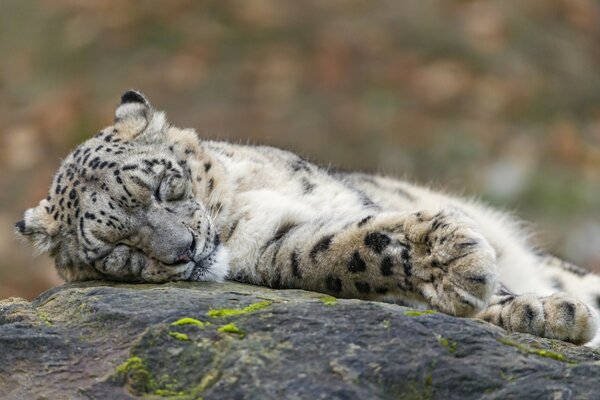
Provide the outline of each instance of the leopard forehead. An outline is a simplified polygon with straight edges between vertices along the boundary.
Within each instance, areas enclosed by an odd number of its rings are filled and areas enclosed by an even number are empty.
[[[142,207],[155,190],[162,176],[169,174],[184,177],[189,171],[184,160],[178,160],[172,149],[155,143],[151,145],[127,141],[118,136],[115,128],[107,128],[79,146],[64,160],[55,175],[47,197],[43,203],[48,218],[58,225],[64,234],[75,231],[81,219],[99,218],[97,214],[105,216],[107,229],[124,229],[117,223],[115,214],[127,214],[138,208]]]

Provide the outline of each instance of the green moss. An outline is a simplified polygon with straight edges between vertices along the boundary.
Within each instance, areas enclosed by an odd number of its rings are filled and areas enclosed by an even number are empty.
[[[207,314],[210,317],[215,318],[226,317],[245,314],[257,311],[265,308],[271,305],[273,303],[270,301],[260,301],[262,302],[255,303],[241,309],[219,309],[209,310]]]
[[[162,397],[179,397],[184,396],[187,394],[185,392],[181,391],[175,391],[167,389],[158,389],[154,391],[154,395]]]
[[[436,338],[439,344],[444,347],[451,353],[454,354],[457,348],[457,342],[448,340],[448,339],[440,335],[435,335]]]
[[[43,321],[45,325],[50,326],[52,326],[53,325],[51,320],[48,315],[48,314],[43,311],[38,311],[39,318]]]
[[[245,336],[246,333],[235,325],[236,324],[231,323],[222,326],[217,329],[219,332],[235,334],[243,336]]]
[[[429,315],[437,314],[437,312],[433,310],[421,310],[423,311],[417,310],[408,310],[404,312],[404,316],[415,317]]]
[[[148,393],[158,389],[156,381],[153,378],[151,373],[144,364],[141,358],[133,356],[127,360],[116,368],[116,374],[122,379],[129,383],[135,390]]]
[[[215,384],[220,377],[220,373],[217,371],[208,371],[203,377],[199,385],[194,388],[190,391],[190,394],[193,399],[202,399],[200,396],[205,390]]]
[[[381,324],[382,324],[383,327],[387,330],[389,330],[391,327],[391,323],[390,321],[386,319],[387,320],[383,320]]]
[[[198,326],[204,329],[206,326],[210,325],[210,323],[204,322],[193,318],[187,317],[178,320],[170,324],[173,326],[192,325]]]
[[[188,335],[184,333],[176,332],[173,331],[169,332],[169,335],[177,340],[184,341],[189,341],[190,339]]]
[[[530,347],[521,343],[505,338],[498,338],[497,341],[505,345],[514,347],[525,353],[537,355],[542,357],[549,358],[559,361],[574,363],[566,358],[567,357],[562,354],[549,350]]]
[[[331,306],[336,305],[338,300],[335,297],[327,296],[319,299],[322,303],[328,306]]]
[[[508,382],[510,382],[514,381],[515,377],[513,375],[505,373],[504,371],[500,371],[500,377]]]
[[[174,389],[178,382],[166,375],[156,379],[140,357],[132,356],[127,360],[115,369],[117,377],[121,379],[136,392],[142,394],[151,394],[162,397],[178,397],[187,396],[188,393]]]
[[[133,356],[128,359],[117,367],[116,370],[117,374],[122,374],[130,371],[131,370],[140,368],[143,364],[141,358]]]
[[[38,311],[38,315],[40,319],[44,322],[44,324],[48,326],[52,326],[53,325],[52,321],[47,313],[43,311]]]

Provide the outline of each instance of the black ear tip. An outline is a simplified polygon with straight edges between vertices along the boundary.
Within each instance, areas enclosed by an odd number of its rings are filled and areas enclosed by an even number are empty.
[[[148,102],[144,96],[139,92],[135,90],[128,90],[122,95],[121,100],[121,104],[134,103],[148,104]]]
[[[19,221],[15,224],[15,228],[18,232],[22,234],[25,232],[26,226],[24,221],[22,220],[20,221]]]

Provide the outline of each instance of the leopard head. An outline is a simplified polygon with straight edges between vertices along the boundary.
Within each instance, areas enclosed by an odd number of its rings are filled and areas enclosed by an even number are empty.
[[[190,148],[200,151],[199,140],[194,130],[182,130],[169,125],[164,114],[154,109],[141,93],[131,90],[124,93],[116,110],[114,123],[80,145],[64,159],[54,177],[47,197],[40,201],[39,205],[24,212],[23,220],[15,224],[16,233],[30,241],[41,252],[48,252],[54,259],[59,274],[67,281],[102,279],[125,281],[161,282],[175,280],[222,280],[227,274],[227,254],[220,242],[213,220],[205,205],[199,199],[194,177],[196,166],[189,156]]]

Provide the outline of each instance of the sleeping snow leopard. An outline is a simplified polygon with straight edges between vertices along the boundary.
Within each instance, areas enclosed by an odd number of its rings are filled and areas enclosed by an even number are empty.
[[[315,165],[293,153],[265,146],[250,146],[201,139],[194,130],[176,128],[137,91],[126,91],[116,109],[114,123],[76,148],[62,163],[53,180],[49,193],[37,206],[26,211],[15,232],[29,239],[40,250],[49,252],[61,277],[68,281],[100,279],[130,282],[205,281],[233,280],[276,288],[298,288],[327,293],[335,296],[397,303],[417,307],[429,307],[456,316],[481,318],[505,329],[583,344],[592,340],[598,330],[597,309],[600,305],[600,277],[531,248],[517,224],[506,215],[475,203],[383,176],[338,172]]]

